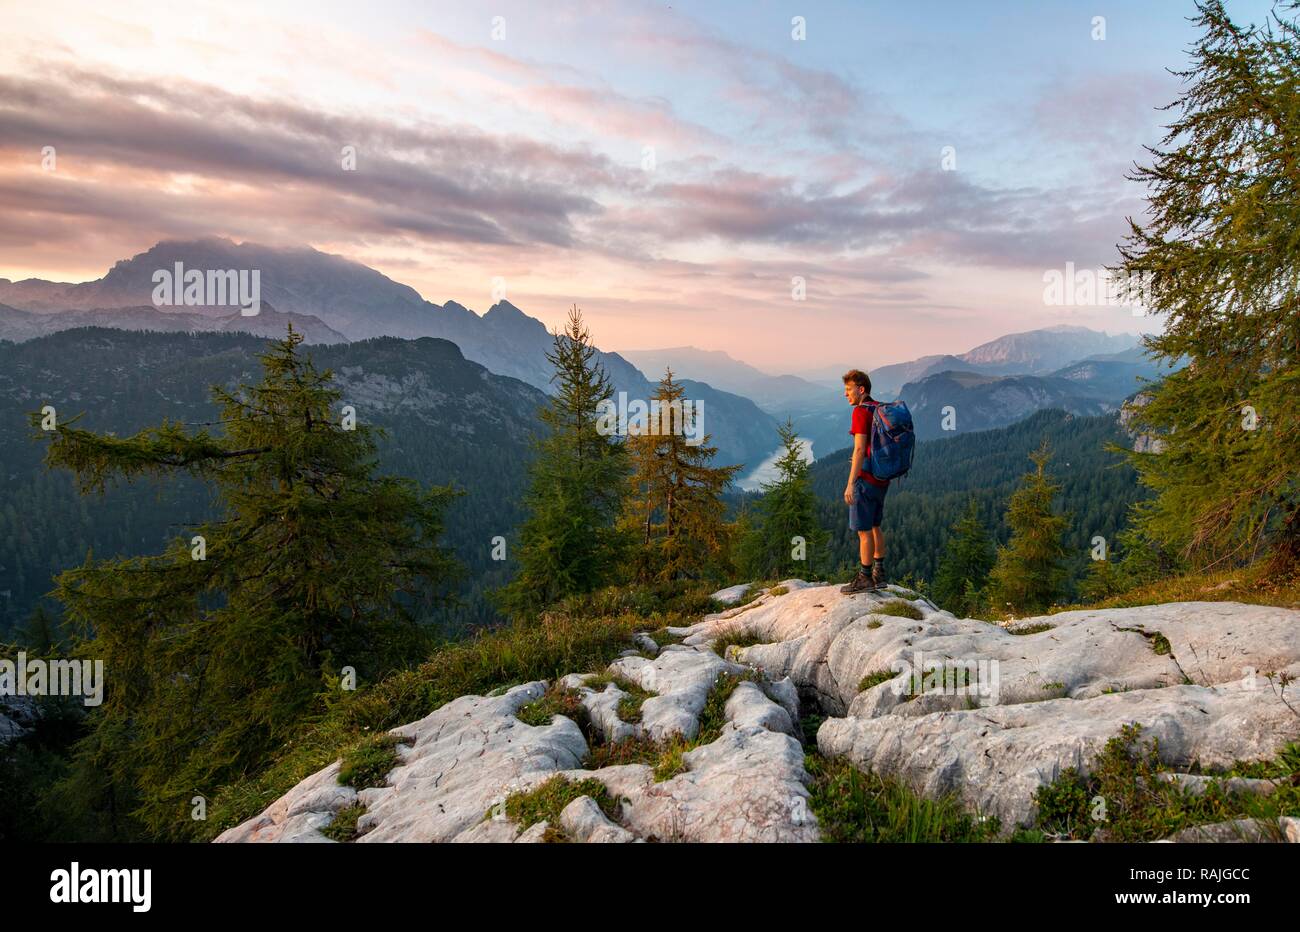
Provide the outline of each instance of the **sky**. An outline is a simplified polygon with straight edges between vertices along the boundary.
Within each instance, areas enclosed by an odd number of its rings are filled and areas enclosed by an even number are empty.
[[[499,295],[553,327],[576,302],[601,348],[617,350],[689,345],[721,351],[775,373],[879,365],[931,353],[959,353],[1002,334],[1067,323],[1115,333],[1152,331],[1160,322],[1117,306],[1051,306],[1043,300],[1048,272],[1113,266],[1130,217],[1142,219],[1144,190],[1124,177],[1162,137],[1189,48],[1196,36],[1193,0],[1034,0],[810,3],[476,2],[87,2],[0,0],[8,35],[0,46],[0,277],[87,281],[160,240],[215,234],[242,241],[310,246],[368,264],[440,304],[453,299],[482,314]],[[1226,3],[1238,22],[1263,22],[1272,6],[1265,0]]]

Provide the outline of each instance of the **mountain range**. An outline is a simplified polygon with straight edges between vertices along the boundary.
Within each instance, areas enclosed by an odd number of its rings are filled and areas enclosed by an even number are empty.
[[[32,279],[16,282],[0,279],[0,339],[23,340],[39,334],[91,324],[126,329],[205,331],[235,329],[278,336],[289,321],[309,335],[313,343],[332,343],[383,336],[406,338],[435,337],[455,342],[465,357],[497,374],[516,378],[546,393],[552,392],[552,367],[546,357],[554,342],[545,325],[506,300],[497,301],[482,316],[453,300],[441,305],[426,301],[414,290],[360,263],[307,248],[281,248],[210,237],[187,241],[164,241],[132,258],[118,262],[101,279],[76,285]],[[704,427],[719,450],[718,464],[757,464],[775,448],[777,421],[748,399],[689,378],[682,380],[688,399],[703,403]],[[229,307],[196,306],[179,313],[153,307],[154,272],[171,269],[179,262],[187,269],[258,269],[265,321],[232,313]],[[618,354],[599,351],[596,358],[610,376],[616,391],[626,392],[630,399],[650,399],[660,372],[651,378]]]
[[[242,333],[144,333],[87,327],[16,343],[0,342],[0,528],[0,630],[26,616],[39,597],[50,590],[52,573],[82,562],[88,553],[125,556],[157,552],[189,525],[212,517],[208,487],[184,475],[165,482],[146,480],[112,486],[101,496],[79,497],[67,472],[46,470],[40,461],[45,449],[26,420],[29,413],[51,404],[61,422],[81,415],[80,426],[124,436],[167,419],[195,426],[213,423],[220,414],[208,391],[214,384],[228,389],[260,378],[258,354],[266,348],[265,340]],[[385,429],[379,450],[380,471],[412,478],[425,485],[452,483],[464,493],[449,509],[445,540],[469,571],[462,590],[471,620],[485,620],[481,590],[504,582],[510,565],[490,558],[493,536],[509,537],[524,517],[520,507],[536,411],[546,398],[540,390],[465,359],[454,343],[439,339],[373,339],[311,348],[317,368],[331,370],[344,404],[354,405],[359,421]]]
[[[1009,425],[1039,410],[1055,408],[1077,415],[1096,415],[1113,410],[1140,388],[1142,379],[1155,379],[1168,370],[1147,357],[1135,334],[1112,335],[1082,327],[1064,325],[1002,336],[959,355],[930,355],[869,370],[874,398],[902,398],[912,410],[919,438],[945,436],[944,410],[952,406],[958,416],[947,419],[947,429],[957,433]],[[627,351],[621,354],[639,365],[672,366],[674,370],[749,397],[776,419],[791,418],[801,437],[810,441],[818,459],[848,445],[847,416],[838,376],[848,368],[807,373],[819,378],[835,371],[832,381],[816,381],[796,375],[771,375],[720,352],[688,347]]]
[[[553,391],[548,354],[554,341],[544,324],[505,299],[480,314],[453,300],[440,305],[423,299],[414,289],[360,263],[309,248],[273,247],[210,237],[185,241],[166,241],[114,265],[100,280],[73,284],[32,279],[16,282],[0,278],[0,338],[19,341],[87,325],[121,329],[196,332],[245,332],[277,337],[290,322],[314,344],[332,345],[384,336],[411,339],[434,337],[453,342],[467,359],[547,393]],[[1139,388],[1141,378],[1157,378],[1163,370],[1144,355],[1137,336],[1107,334],[1076,326],[1058,326],[1002,336],[958,355],[931,355],[870,370],[876,398],[902,397],[912,409],[920,437],[940,436],[945,427],[959,432],[1003,426],[1049,406],[1084,416],[1112,410]],[[776,447],[776,423],[789,417],[818,458],[848,445],[845,406],[837,376],[828,381],[765,372],[720,351],[685,346],[596,354],[616,389],[632,399],[648,399],[664,370],[671,367],[691,399],[703,403],[704,427],[719,450],[718,464],[757,467]],[[178,263],[189,269],[256,269],[260,277],[262,313],[248,318],[228,306],[154,307],[154,273]],[[942,417],[948,407],[957,412],[955,420]]]

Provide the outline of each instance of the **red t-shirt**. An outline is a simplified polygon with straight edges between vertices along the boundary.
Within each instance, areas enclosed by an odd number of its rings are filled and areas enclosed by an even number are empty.
[[[869,401],[863,404],[855,406],[852,411],[850,435],[863,434],[867,435],[868,442],[858,477],[877,487],[888,488],[889,480],[881,480],[871,475],[867,467],[867,463],[871,456],[870,439],[871,424],[875,406],[879,403],[873,401]]]

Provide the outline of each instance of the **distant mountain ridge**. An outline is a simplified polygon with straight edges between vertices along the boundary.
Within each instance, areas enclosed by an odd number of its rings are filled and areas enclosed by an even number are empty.
[[[264,301],[258,315],[244,316],[237,310],[220,316],[201,313],[171,311],[151,306],[95,308],[80,310],[34,312],[0,304],[0,338],[19,342],[66,330],[88,327],[107,327],[124,330],[163,332],[240,332],[271,338],[282,336],[290,323],[311,344],[348,343],[347,338],[326,325],[317,316],[292,313],[281,313]]]
[[[195,317],[195,330],[243,329],[270,336],[261,325],[210,327],[200,318],[229,316],[231,308],[198,307],[165,316],[151,305],[155,270],[173,268],[178,261],[187,269],[258,269],[262,301],[283,314],[308,316],[320,322],[315,342],[339,342],[329,334],[351,341],[389,335],[402,338],[436,337],[454,342],[467,358],[497,374],[515,378],[551,394],[552,365],[545,358],[554,341],[544,325],[505,299],[497,302],[481,316],[454,300],[440,306],[424,300],[418,292],[361,263],[306,247],[273,247],[212,237],[187,241],[164,241],[133,257],[117,262],[102,279],[79,284],[0,279],[0,303],[33,315],[53,316],[45,323],[15,316],[12,331],[37,333],[94,323],[126,329],[180,329],[177,318]],[[775,448],[777,421],[750,400],[694,379],[683,379],[688,398],[703,402],[704,426],[719,450],[719,465],[757,464]],[[598,352],[597,359],[610,376],[616,391],[625,391],[630,398],[649,399],[661,372],[644,373],[616,353]],[[31,336],[5,336],[5,316],[0,313],[0,338],[27,339]],[[148,327],[150,310],[159,314],[157,327]],[[94,310],[95,319],[64,315]],[[129,315],[107,313],[105,309],[133,309]]]
[[[1065,366],[1086,358],[1130,351],[1139,347],[1141,337],[1133,334],[1110,334],[1075,325],[1058,325],[1052,327],[1003,335],[958,355],[930,355],[907,362],[878,367],[870,372],[875,390],[880,398],[898,395],[905,384],[917,381],[935,373],[949,371],[970,371],[993,375],[1048,375]]]
[[[827,393],[826,387],[793,375],[773,375],[734,358],[721,350],[705,350],[690,346],[648,350],[623,350],[618,353],[646,373],[659,373],[671,366],[674,371],[724,390],[751,398],[758,406],[772,413],[823,402]]]
[[[875,398],[902,398],[912,409],[921,438],[942,436],[943,409],[954,407],[956,432],[1003,427],[1044,408],[1055,408],[1079,415],[1096,415],[1111,411],[1141,387],[1141,379],[1155,379],[1164,371],[1148,358],[1136,334],[1113,335],[1077,326],[1065,325],[1000,336],[959,355],[937,354],[869,370]],[[800,436],[811,442],[818,459],[849,445],[848,416],[839,384],[814,383],[798,376],[773,376],[719,351],[709,351],[690,346],[625,352],[626,357],[643,366],[672,364],[674,370],[752,398],[763,410],[779,419],[791,417]]]

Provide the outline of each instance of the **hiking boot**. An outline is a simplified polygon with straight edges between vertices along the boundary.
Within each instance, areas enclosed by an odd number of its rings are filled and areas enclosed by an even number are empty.
[[[877,561],[873,563],[871,577],[871,589],[881,589],[886,587],[888,583],[882,561]]]
[[[860,592],[871,591],[877,588],[873,583],[872,576],[859,569],[856,575],[852,581],[846,585],[841,587],[840,591],[844,594],[851,594]]]

